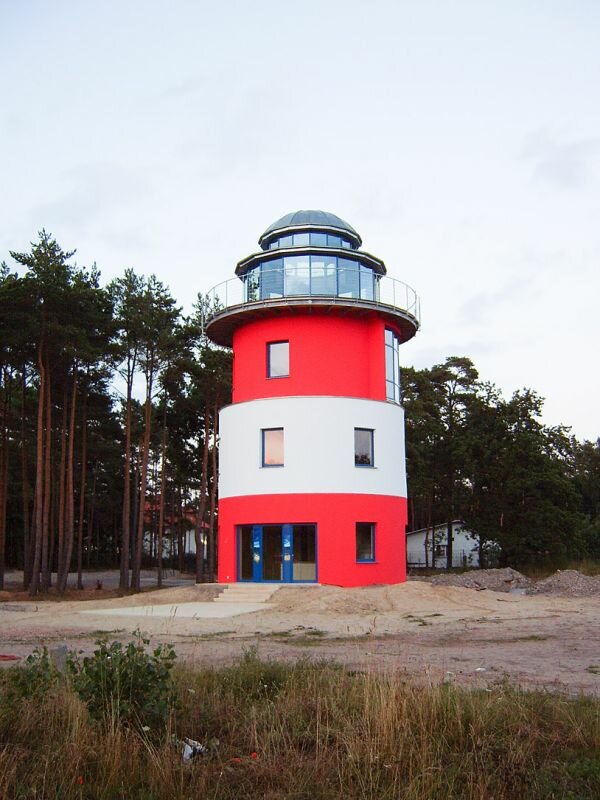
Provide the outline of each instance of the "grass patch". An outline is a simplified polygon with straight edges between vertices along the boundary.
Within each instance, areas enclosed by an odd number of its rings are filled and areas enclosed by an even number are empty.
[[[414,800],[502,800],[556,798],[582,800],[600,797],[600,702],[592,698],[568,698],[555,694],[521,691],[504,684],[480,691],[468,691],[449,685],[412,688],[401,673],[376,674],[347,671],[338,666],[302,659],[292,665],[261,659],[256,648],[249,648],[238,662],[226,668],[198,669],[176,667],[173,674],[176,693],[169,716],[146,730],[109,715],[94,716],[65,676],[51,674],[49,664],[39,661],[26,674],[21,666],[0,672],[0,797],[10,800],[21,798],[108,800],[183,800],[190,797],[241,800],[251,798],[324,800],[370,798]],[[185,736],[210,745],[207,754],[182,764],[180,740]],[[15,682],[24,689],[15,702]]]

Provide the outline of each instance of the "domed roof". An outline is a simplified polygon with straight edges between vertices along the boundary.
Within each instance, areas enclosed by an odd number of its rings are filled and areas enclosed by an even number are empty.
[[[331,213],[318,210],[300,210],[285,215],[270,225],[260,237],[259,242],[262,245],[265,240],[273,238],[273,234],[282,230],[287,230],[295,228],[318,228],[333,229],[347,233],[355,242],[359,247],[362,242],[361,237],[354,228],[345,221],[336,215]]]

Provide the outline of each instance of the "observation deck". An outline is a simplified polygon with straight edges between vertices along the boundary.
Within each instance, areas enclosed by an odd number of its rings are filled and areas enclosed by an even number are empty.
[[[225,346],[231,346],[234,331],[238,326],[251,320],[295,312],[305,312],[312,309],[334,314],[358,314],[362,316],[375,313],[384,317],[400,331],[402,341],[407,341],[415,335],[420,325],[420,301],[415,291],[405,283],[387,276],[379,276],[372,282],[372,289],[366,286],[361,297],[360,290],[356,293],[337,293],[325,294],[318,291],[300,293],[296,291],[285,291],[279,296],[261,296],[260,285],[257,291],[246,282],[236,278],[229,279],[212,288],[207,294],[209,311],[204,322],[205,331],[215,343]]]
[[[240,261],[235,270],[237,277],[222,282],[209,291],[204,329],[209,337],[218,345],[231,346],[235,328],[252,320],[284,314],[317,312],[333,314],[374,315],[382,317],[397,331],[400,341],[407,341],[414,336],[420,325],[420,303],[416,292],[405,283],[387,276],[384,261],[358,248],[362,243],[360,236],[348,223],[336,216],[322,211],[300,211],[285,216],[267,228],[258,241],[262,250]]]

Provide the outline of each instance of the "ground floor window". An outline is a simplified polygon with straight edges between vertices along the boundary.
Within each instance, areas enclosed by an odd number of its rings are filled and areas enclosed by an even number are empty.
[[[356,562],[370,562],[375,561],[375,523],[356,522]]]

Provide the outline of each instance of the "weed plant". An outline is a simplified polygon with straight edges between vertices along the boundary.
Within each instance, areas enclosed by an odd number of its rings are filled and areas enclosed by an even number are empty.
[[[504,684],[490,690],[468,691],[449,685],[412,687],[401,673],[351,673],[332,664],[303,660],[291,665],[262,660],[256,650],[248,650],[239,662],[227,668],[194,670],[182,667],[171,669],[176,699],[167,718],[159,714],[149,726],[130,725],[126,715],[107,721],[68,675],[42,679],[35,694],[14,692],[20,666],[0,673],[0,798],[134,800],[183,800],[188,798],[317,800],[333,798],[372,798],[414,800],[591,800],[600,796],[600,702],[591,698],[569,698],[545,692],[523,692]],[[183,736],[212,744],[207,753],[183,764],[180,743]]]

